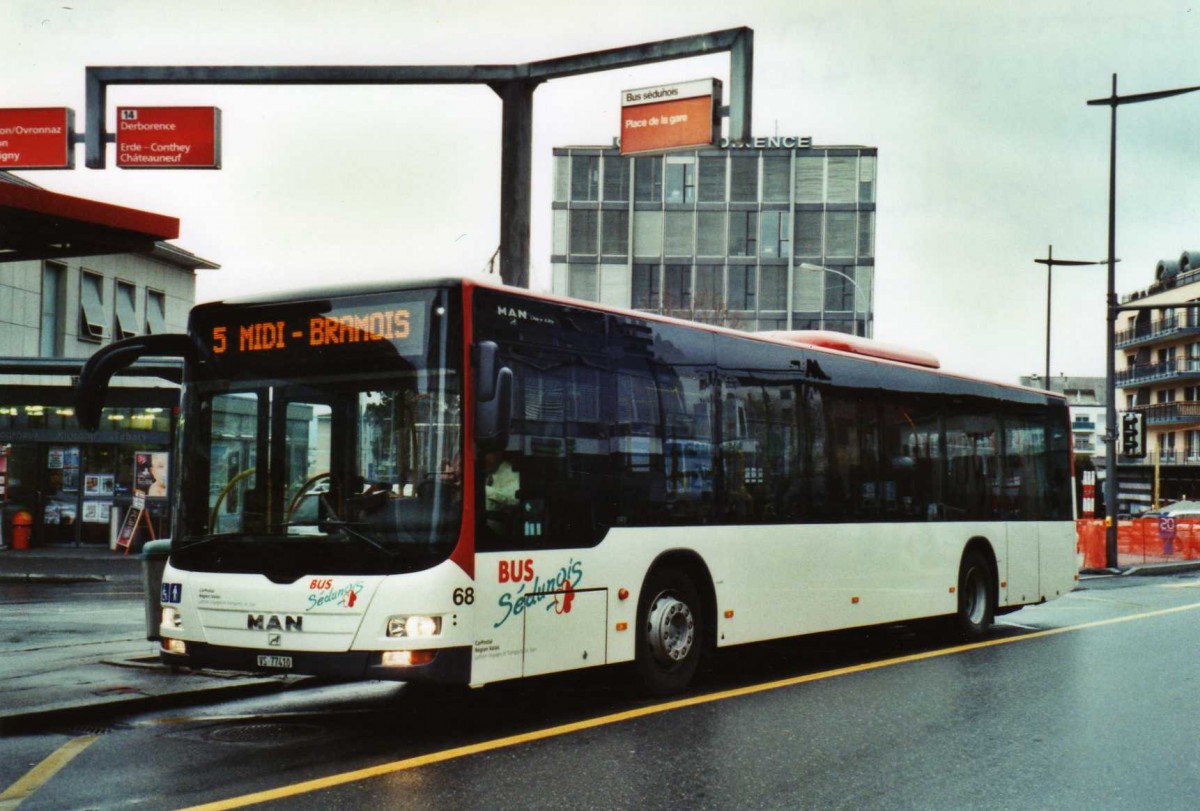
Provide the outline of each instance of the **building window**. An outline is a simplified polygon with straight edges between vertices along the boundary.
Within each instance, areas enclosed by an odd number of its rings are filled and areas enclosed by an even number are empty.
[[[595,255],[597,251],[597,241],[598,211],[574,209],[570,213],[570,255]]]
[[[858,202],[863,203],[875,203],[875,178],[876,156],[862,156],[860,160],[859,193]]]
[[[66,266],[52,262],[47,262],[43,265],[39,345],[39,352],[41,357],[56,357],[64,354],[64,341],[65,321],[63,315],[65,308],[65,288]]]
[[[874,212],[868,211],[864,211],[859,213],[858,222],[858,257],[865,258],[873,257],[874,253]]]
[[[1166,432],[1158,435],[1158,440],[1159,460],[1165,462],[1175,462],[1175,432]]]
[[[662,236],[663,226],[663,213],[660,209],[655,211],[634,211],[633,244],[633,252],[635,256],[650,257],[661,257],[663,244]]]
[[[660,306],[659,264],[634,264],[632,274],[632,292],[631,296],[633,308],[644,310],[657,310]]]
[[[616,156],[606,156],[603,163],[604,169],[604,200],[625,202],[629,201],[629,160]]]
[[[697,216],[697,255],[710,257],[725,256],[726,234],[726,215],[724,211],[698,211]]]
[[[554,156],[554,176],[555,180],[554,199],[555,202],[566,202],[568,198],[569,184],[569,170],[570,160],[568,156]]]
[[[664,309],[675,310],[690,310],[692,305],[691,265],[675,264],[667,264],[665,268],[664,279],[663,302]]]
[[[823,255],[823,239],[824,211],[818,211],[805,210],[795,212],[795,255],[799,257],[806,257],[820,259]]]
[[[635,202],[662,202],[662,157],[642,157],[635,160]]]
[[[761,214],[760,242],[761,246],[761,251],[760,255],[764,258],[784,258],[788,256],[789,248],[789,220],[787,212],[766,211]]]
[[[734,202],[758,202],[758,162],[757,155],[749,156],[734,155],[732,159],[730,200]]]
[[[718,312],[724,308],[723,274],[721,265],[708,265],[698,264],[695,269],[695,279],[694,300],[696,309]]]
[[[758,213],[754,211],[732,211],[729,215],[729,256],[757,256],[757,223]]]
[[[826,248],[826,257],[852,258],[855,256],[857,230],[857,212],[828,212],[827,217]]]
[[[628,253],[628,211],[604,210],[602,214],[602,253],[608,255],[624,255]]]
[[[163,292],[147,289],[146,294],[146,334],[162,334],[167,332],[166,313],[166,296]]]
[[[694,216],[692,211],[667,211],[665,215],[664,238],[664,256],[692,256],[694,251]]]
[[[796,159],[795,180],[795,199],[797,203],[819,203],[824,202],[824,181],[825,159],[823,155],[797,155]]]
[[[761,268],[760,281],[760,311],[787,311],[787,268],[782,266],[765,266]]]
[[[704,202],[724,202],[726,198],[726,158],[722,156],[700,156],[699,161],[699,201]]]
[[[840,311],[853,312],[855,308],[855,289],[852,280],[848,274],[829,272],[825,274],[825,311]],[[851,268],[846,269],[853,272]]]
[[[685,204],[696,202],[696,164],[694,159],[674,159],[668,158],[666,169],[666,203]]]
[[[730,310],[752,311],[756,310],[756,289],[755,268],[751,266],[740,266],[730,266],[729,271],[728,297]]]
[[[136,317],[136,290],[135,285],[117,280],[115,284],[115,334],[117,338],[131,337],[139,334],[138,323]]]
[[[828,203],[857,203],[859,195],[857,168],[858,160],[856,156],[831,156],[828,161]]]
[[[763,202],[788,202],[790,198],[791,176],[791,158],[787,156],[763,156]]]
[[[568,286],[568,293],[573,298],[589,301],[596,301],[598,296],[597,283],[597,272],[595,266],[581,265],[571,265],[569,269]]]
[[[600,160],[599,156],[589,155],[573,155],[571,163],[571,201],[599,201],[599,168]]]
[[[793,305],[796,310],[805,311],[816,314],[821,310],[824,296],[824,276],[831,275],[819,270],[809,270],[797,267],[795,271]]]
[[[109,335],[108,323],[103,302],[103,277],[95,274],[84,271],[81,275],[80,314],[80,339],[99,341]]]

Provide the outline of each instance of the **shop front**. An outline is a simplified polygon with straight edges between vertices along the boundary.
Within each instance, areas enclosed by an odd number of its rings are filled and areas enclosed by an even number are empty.
[[[155,537],[169,537],[173,440],[179,391],[172,388],[112,389],[101,418],[102,428],[94,433],[80,429],[75,422],[71,388],[17,387],[0,391],[0,451],[4,457],[3,539],[11,539],[13,517],[26,512],[32,519],[31,546],[113,546],[122,519],[131,506],[135,490],[145,493],[149,529],[134,541],[139,547],[152,531]]]

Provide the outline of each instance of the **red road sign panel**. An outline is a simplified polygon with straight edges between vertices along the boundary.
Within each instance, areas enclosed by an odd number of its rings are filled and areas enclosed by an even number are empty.
[[[117,107],[117,167],[127,169],[154,169],[175,168],[219,169],[221,160],[220,125],[220,109],[213,107]]]
[[[721,83],[713,78],[622,92],[621,155],[700,147],[717,143],[720,135],[719,112],[721,101]]]
[[[74,151],[71,143],[74,121],[74,112],[68,108],[9,108],[0,110],[0,169],[74,169]]]

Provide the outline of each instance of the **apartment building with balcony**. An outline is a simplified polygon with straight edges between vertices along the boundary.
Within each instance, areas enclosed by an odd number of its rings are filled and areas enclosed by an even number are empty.
[[[1148,452],[1145,458],[1118,457],[1120,511],[1134,513],[1153,502],[1200,497],[1200,251],[1184,251],[1179,258],[1157,262],[1154,283],[1147,288],[1121,297],[1121,305],[1139,309],[1120,313],[1115,336],[1117,409],[1144,414]]]

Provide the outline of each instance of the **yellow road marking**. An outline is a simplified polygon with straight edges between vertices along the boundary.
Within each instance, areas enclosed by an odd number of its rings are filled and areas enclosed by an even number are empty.
[[[35,793],[59,771],[95,741],[98,735],[73,738],[42,761],[0,795],[0,811],[11,811]]]
[[[191,807],[182,811],[224,811],[279,800],[359,781],[519,745],[535,742],[672,711],[797,685],[975,650],[1082,630],[1200,609],[1200,602],[1188,605],[1041,631],[1020,636],[991,640],[846,667],[662,703],[585,720],[441,751],[223,800]]]

